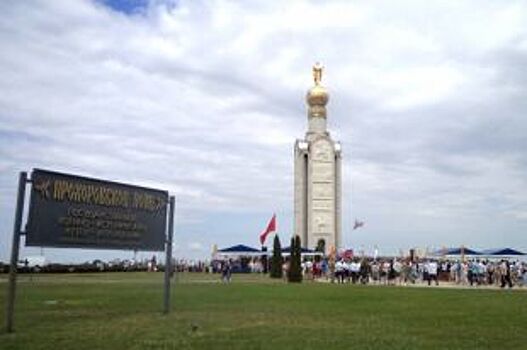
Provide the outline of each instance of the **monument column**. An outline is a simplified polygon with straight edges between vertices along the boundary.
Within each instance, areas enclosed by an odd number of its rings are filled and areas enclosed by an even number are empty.
[[[341,148],[339,143],[332,140],[327,129],[327,118],[326,105],[329,99],[329,95],[321,83],[323,68],[317,63],[313,68],[314,85],[308,92],[306,98],[308,106],[308,129],[304,138],[296,141],[294,167],[295,167],[294,208],[295,217],[294,224],[294,234],[300,236],[304,247],[314,249],[320,244],[324,245],[326,252],[332,247],[339,248],[341,241]]]

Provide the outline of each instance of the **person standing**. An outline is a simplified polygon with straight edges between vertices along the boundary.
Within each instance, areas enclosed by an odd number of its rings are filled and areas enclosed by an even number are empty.
[[[429,287],[431,284],[431,280],[435,280],[436,287],[438,284],[438,279],[437,275],[438,271],[438,267],[437,262],[433,261],[435,260],[430,260],[427,265],[428,275],[428,283]]]
[[[390,264],[388,261],[384,261],[380,263],[382,268],[381,273],[381,279],[384,285],[388,284],[388,277],[390,268]]]
[[[487,284],[490,286],[492,286],[494,281],[493,281],[495,265],[490,262],[487,264]]]
[[[396,276],[396,272],[394,268],[394,262],[392,259],[389,263],[388,276],[388,284],[390,285],[394,285],[395,283]]]
[[[222,279],[223,283],[229,283],[231,280],[231,275],[232,271],[231,268],[231,264],[229,260],[223,262],[221,270],[222,274]]]
[[[355,284],[359,280],[360,274],[360,264],[357,260],[353,260],[350,264],[350,270],[352,283]]]
[[[369,279],[369,275],[371,274],[371,269],[369,263],[367,259],[363,259],[362,262],[357,263],[359,264],[360,282],[363,284],[367,284]]]
[[[511,274],[510,265],[508,261],[503,259],[500,267],[501,271],[501,288],[504,288],[506,284],[507,284],[509,288],[512,288]]]
[[[374,260],[371,266],[372,283],[378,284],[379,282],[380,284],[380,277],[379,266],[377,262],[375,261]]]
[[[526,263],[522,263],[521,268],[522,279],[521,279],[523,288],[524,287],[527,286],[527,265]]]
[[[341,259],[342,260],[338,260],[335,264],[335,276],[337,280],[337,283],[344,283],[344,269],[345,269],[344,265],[344,261]]]
[[[314,269],[314,265],[312,261],[311,260],[307,260],[305,263],[305,268],[306,276],[307,280],[314,280],[314,274],[315,276]]]

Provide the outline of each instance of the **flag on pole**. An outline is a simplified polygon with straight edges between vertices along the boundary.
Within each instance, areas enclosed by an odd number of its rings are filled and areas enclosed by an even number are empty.
[[[354,222],[353,230],[355,230],[359,228],[364,226],[364,222],[360,221],[359,222],[356,218],[355,220],[355,224]]]
[[[277,231],[276,230],[276,214],[273,214],[273,215],[267,226],[267,227],[260,235],[260,241],[261,245],[263,245],[269,233]]]

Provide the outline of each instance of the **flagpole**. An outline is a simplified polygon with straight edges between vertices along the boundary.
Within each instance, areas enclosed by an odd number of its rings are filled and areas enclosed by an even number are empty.
[[[349,207],[350,214],[350,218],[352,218],[355,216],[353,215],[354,209],[353,201],[354,199],[354,183],[353,178],[351,175],[351,170],[349,175],[350,177],[351,188],[350,199],[349,204],[350,202],[350,209]],[[354,223],[352,222],[350,222],[350,228],[353,228],[350,231],[350,236],[352,236],[352,232],[355,230],[353,229]],[[350,243],[352,242],[352,241],[351,238],[349,242],[352,247],[354,245]]]

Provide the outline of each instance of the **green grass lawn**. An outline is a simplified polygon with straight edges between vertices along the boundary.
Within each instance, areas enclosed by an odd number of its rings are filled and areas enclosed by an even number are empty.
[[[162,273],[103,273],[97,274],[36,275],[31,279],[26,275],[19,276],[15,321],[16,332],[12,334],[0,333],[0,349],[274,349],[500,349],[527,349],[527,293],[523,291],[461,290],[447,289],[336,285],[321,283],[307,283],[292,285],[259,276],[234,276],[234,282],[228,285],[217,283],[218,277],[199,274],[178,276],[172,295],[172,312],[166,316],[162,315]],[[5,308],[6,276],[0,278],[0,303]]]

